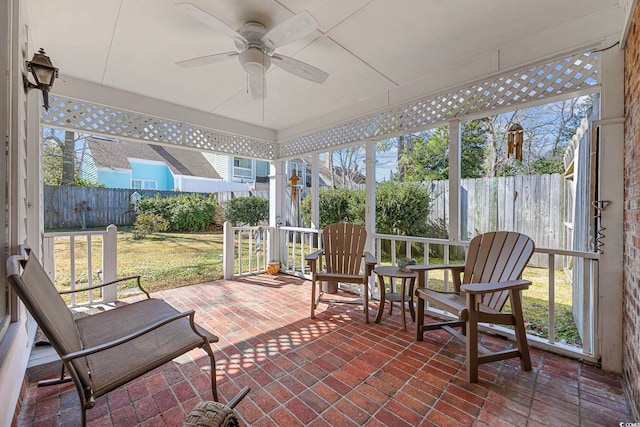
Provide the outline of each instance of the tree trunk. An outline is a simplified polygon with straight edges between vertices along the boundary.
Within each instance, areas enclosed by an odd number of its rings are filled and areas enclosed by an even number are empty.
[[[65,131],[65,139],[63,147],[62,146],[63,161],[61,185],[66,186],[70,186],[74,184],[75,172],[75,136],[74,132],[69,131]]]
[[[398,138],[397,154],[398,176],[398,182],[404,182],[405,168],[405,162],[403,158],[405,147],[405,136],[401,134]]]
[[[498,157],[497,140],[493,120],[489,124],[489,129],[487,133],[487,154],[485,158],[485,177],[496,177],[496,172]]]

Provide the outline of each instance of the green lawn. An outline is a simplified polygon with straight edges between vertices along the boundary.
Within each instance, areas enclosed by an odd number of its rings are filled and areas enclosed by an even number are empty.
[[[181,233],[158,233],[141,240],[134,240],[130,229],[118,228],[118,276],[141,275],[143,286],[149,291],[156,291],[216,280],[223,278],[222,258],[223,240],[223,232]],[[56,264],[56,284],[60,290],[68,288],[70,281],[70,254],[68,241],[58,237],[55,242]],[[92,259],[95,266],[101,265],[101,240],[94,238],[92,242]],[[86,259],[86,240],[76,239],[76,259]],[[77,276],[76,281],[86,281],[87,269],[84,265],[76,266]],[[97,275],[94,268],[94,280]]]
[[[528,332],[543,338],[548,338],[549,276],[549,270],[545,268],[534,268],[528,267],[523,274],[523,278],[532,282],[530,288],[523,292],[523,313],[526,323],[526,328]],[[572,312],[572,285],[563,271],[556,270],[554,275],[555,287],[555,324],[557,340],[570,345],[581,345],[579,334],[574,322]],[[429,272],[429,287],[440,290],[444,290],[444,271],[439,271]],[[430,264],[437,264],[443,261],[438,259],[431,259]],[[450,287],[454,286],[449,275]],[[508,301],[505,310],[510,310]]]
[[[221,279],[223,278],[222,254],[223,232],[182,233],[158,233],[141,240],[133,240],[131,229],[121,227],[118,231],[118,275],[122,276],[138,274],[142,276],[142,284],[150,292]],[[532,281],[533,285],[523,295],[523,309],[528,331],[541,337],[548,337],[548,270],[540,268],[526,268],[524,278]],[[556,336],[558,340],[573,345],[580,345],[580,339],[572,318],[571,307],[571,285],[562,271],[555,271]],[[70,258],[68,241],[58,237],[55,244],[56,258],[56,284],[60,290],[68,288],[70,280],[69,267]],[[101,250],[101,240],[94,238],[92,243],[93,275],[97,284],[96,266],[100,266]],[[443,286],[443,272],[434,272],[429,274],[429,286],[438,288]],[[76,259],[86,259],[86,240],[76,239]],[[78,265],[76,269],[78,276],[76,282],[86,281],[86,266]],[[430,263],[434,265],[443,261],[431,258]],[[133,285],[127,284],[122,289]]]

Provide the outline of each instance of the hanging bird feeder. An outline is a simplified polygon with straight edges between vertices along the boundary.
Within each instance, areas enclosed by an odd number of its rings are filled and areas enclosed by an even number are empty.
[[[514,155],[517,160],[522,161],[522,150],[524,135],[524,129],[521,125],[517,124],[512,124],[509,128],[507,133],[508,135],[508,157]]]

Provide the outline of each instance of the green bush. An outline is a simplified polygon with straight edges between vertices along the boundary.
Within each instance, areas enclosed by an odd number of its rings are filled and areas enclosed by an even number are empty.
[[[142,213],[137,216],[134,222],[133,239],[137,240],[139,239],[143,239],[149,234],[156,232],[162,232],[167,230],[169,226],[169,222],[159,215],[151,213]]]
[[[163,218],[169,222],[169,231],[186,231],[191,232],[204,231],[214,223],[215,213],[217,206],[217,202],[212,194],[205,196],[198,194],[186,194],[173,197],[162,198],[157,194],[152,198],[144,198],[138,201],[135,208],[137,214],[154,214]]]
[[[404,235],[423,237],[429,237],[430,226],[428,219],[432,197],[431,190],[421,183],[407,182],[400,183],[388,181],[377,185],[376,190],[376,232],[385,234]]]
[[[225,212],[224,216],[227,221],[231,222],[234,226],[243,224],[254,226],[268,220],[269,214],[269,203],[268,199],[261,197],[237,197],[226,202],[225,207]]]
[[[365,211],[365,194],[364,190],[352,190],[345,188],[321,188],[319,194],[320,229],[330,224],[341,222],[349,222],[364,225]],[[308,225],[311,223],[311,194],[301,201],[301,210],[304,223]]]
[[[429,233],[433,226],[427,222],[432,198],[431,190],[421,183],[400,183],[390,181],[376,185],[376,232],[386,234],[420,236],[426,236],[433,237]],[[364,225],[365,213],[365,190],[352,190],[345,188],[326,188],[319,191],[320,228],[336,222],[349,222]],[[301,203],[302,218],[306,225],[311,223],[311,197],[307,196]]]

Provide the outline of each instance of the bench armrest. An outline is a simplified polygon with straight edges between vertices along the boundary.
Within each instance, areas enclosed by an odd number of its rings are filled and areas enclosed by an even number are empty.
[[[194,310],[189,310],[184,312],[169,316],[143,328],[119,338],[97,346],[87,348],[61,356],[61,359],[65,362],[70,361],[75,359],[104,351],[128,342],[153,331],[171,322],[187,317],[189,317],[191,327],[194,333],[200,336],[207,341],[207,337],[198,332],[195,326],[194,318],[195,312]]]
[[[128,276],[119,278],[111,281],[102,283],[94,286],[88,287],[72,290],[61,291],[58,293],[62,295],[69,294],[102,288],[109,285],[126,281],[132,280],[136,280],[137,286],[142,292],[146,294],[148,300],[150,297],[149,293],[142,287],[140,280],[141,276],[139,275]]]

